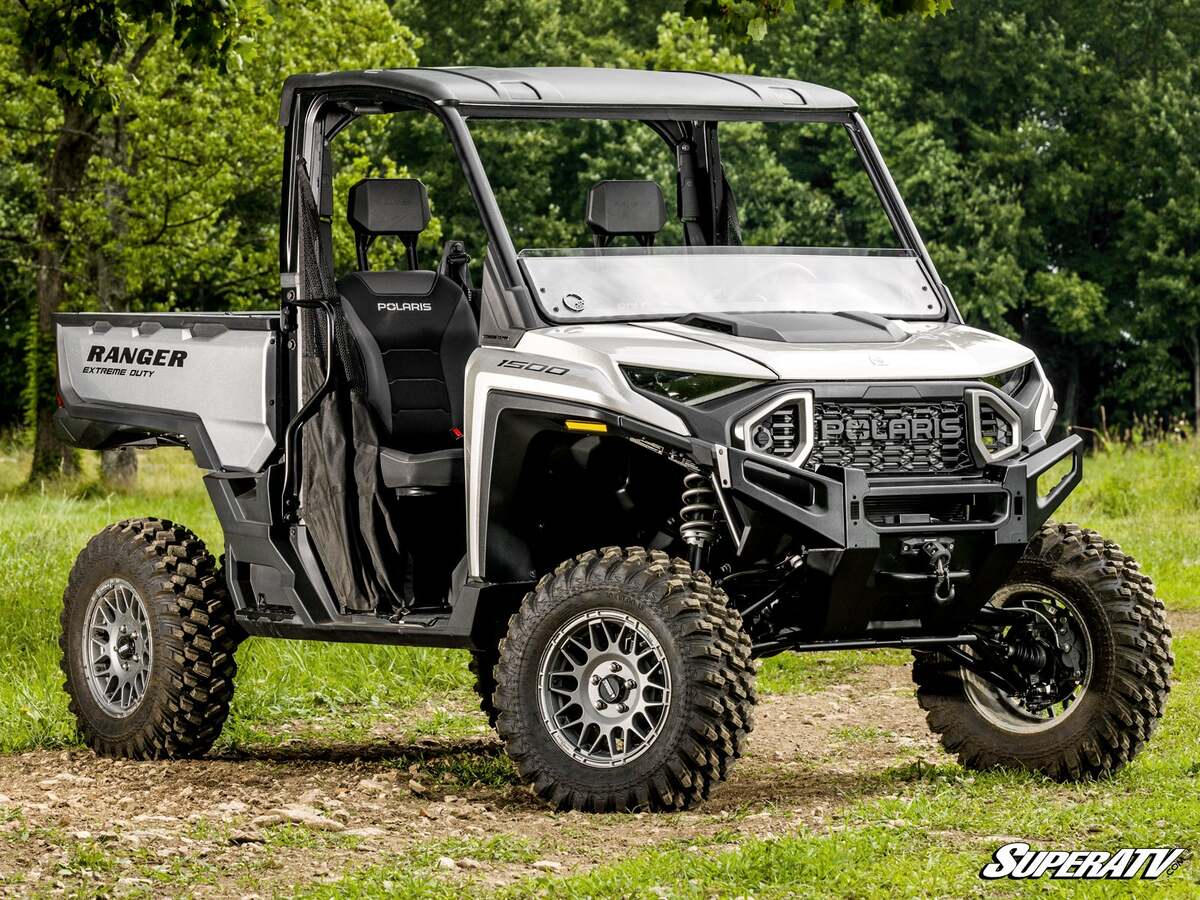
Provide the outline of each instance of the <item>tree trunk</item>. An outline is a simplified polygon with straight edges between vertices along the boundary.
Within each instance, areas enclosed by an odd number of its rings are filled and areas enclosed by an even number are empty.
[[[138,459],[135,450],[125,447],[121,447],[101,452],[101,479],[104,485],[115,490],[123,491],[132,489],[136,486],[138,470]]]
[[[30,475],[30,482],[78,471],[77,454],[58,438],[53,425],[57,393],[54,332],[51,317],[61,306],[65,289],[63,269],[68,248],[62,220],[64,202],[76,194],[83,182],[88,161],[93,153],[98,119],[73,101],[63,100],[63,122],[48,164],[45,178],[43,207],[36,223],[37,302],[36,314],[27,348],[27,419],[34,429],[33,460]]]
[[[1080,374],[1077,355],[1072,353],[1066,366],[1066,383],[1060,403],[1059,419],[1060,427],[1065,430],[1079,424]]]
[[[90,250],[96,295],[101,311],[127,311],[129,307],[127,285],[123,270],[104,249],[105,242],[98,240]],[[138,471],[138,455],[128,447],[102,451],[100,474],[102,485],[117,491],[128,491],[136,487]],[[124,169],[126,165],[125,153],[126,137],[124,116],[118,114],[112,117],[110,127],[104,129],[97,152],[101,153],[117,168]],[[103,194],[110,230],[114,238],[121,239],[127,232],[123,211],[126,194],[119,181],[110,178],[104,186]]]
[[[1200,439],[1200,329],[1196,329],[1191,333],[1190,354],[1192,363],[1193,375],[1193,421],[1194,435]]]

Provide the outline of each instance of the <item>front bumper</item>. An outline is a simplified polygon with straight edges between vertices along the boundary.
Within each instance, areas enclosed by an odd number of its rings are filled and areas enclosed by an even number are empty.
[[[808,578],[803,593],[808,599],[796,608],[797,624],[811,638],[886,638],[906,634],[949,633],[969,621],[1007,579],[1029,541],[1082,478],[1082,440],[1074,436],[1019,458],[987,466],[969,477],[938,476],[869,477],[861,469],[826,467],[811,472],[730,449],[728,466],[721,466],[721,481],[750,521],[766,519],[791,532],[793,543],[805,547]],[[913,550],[932,540],[950,548],[949,572],[955,591],[952,601],[935,595],[936,578],[927,557]],[[1043,476],[1063,460],[1070,460],[1070,470],[1051,484]],[[948,509],[956,510],[953,516],[938,514]]]
[[[1082,440],[1076,435],[1025,456],[986,466],[978,474],[966,477],[933,476],[929,477],[871,478],[861,469],[821,467],[814,473],[732,448],[728,450],[729,464],[722,477],[736,497],[776,512],[812,533],[809,545],[848,549],[878,548],[890,537],[901,535],[948,535],[985,532],[992,534],[996,544],[1026,544],[1082,478]],[[937,509],[939,500],[951,501],[971,499],[973,507],[984,512],[959,522],[921,521],[920,509]],[[1039,494],[1039,478],[1061,461],[1070,458],[1071,469],[1055,486],[1043,485]],[[906,514],[904,503],[888,505],[887,501],[912,501]]]

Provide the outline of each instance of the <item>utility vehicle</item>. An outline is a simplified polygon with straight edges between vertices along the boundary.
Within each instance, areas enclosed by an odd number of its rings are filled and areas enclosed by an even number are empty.
[[[766,77],[567,68],[374,70],[292,76],[284,86],[279,310],[259,313],[76,313],[57,316],[61,427],[79,447],[186,445],[196,457],[225,536],[220,561],[183,525],[152,516],[115,523],[90,540],[71,572],[62,615],[63,670],[83,739],[99,754],[139,758],[201,755],[215,740],[230,707],[238,642],[248,636],[460,648],[471,653],[481,702],[523,778],[553,806],[590,811],[685,808],[707,797],[745,748],[756,698],[754,659],[784,652],[909,647],[918,701],[943,744],[968,767],[1018,766],[1064,780],[1108,775],[1136,755],[1162,715],[1173,663],[1164,611],[1150,580],[1112,540],[1049,518],[1083,473],[1080,437],[1051,441],[1057,409],[1050,383],[1030,349],[965,325],[852,98],[816,84]],[[747,246],[743,224],[776,202],[788,228],[803,205],[765,180],[740,183],[735,160],[763,147],[768,129],[819,130],[845,145],[858,185],[894,240],[892,248]],[[590,246],[520,249],[493,187],[505,166],[484,169],[477,133],[496,119],[530,129],[550,120],[620,138],[629,166],[560,201]],[[430,191],[416,178],[364,178],[335,192],[337,136],[362,117],[416,115],[439,122],[478,213],[482,247],[451,234],[437,263],[418,239],[431,222]],[[639,161],[660,149],[674,209]],[[354,259],[340,266],[334,251],[343,215],[354,233]],[[782,145],[811,172],[830,157],[806,158],[806,138]],[[371,265],[390,235],[394,263]],[[470,255],[482,256],[481,289],[474,288]]]

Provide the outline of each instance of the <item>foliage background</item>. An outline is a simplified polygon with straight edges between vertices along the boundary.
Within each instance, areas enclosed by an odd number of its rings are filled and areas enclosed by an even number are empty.
[[[971,322],[1019,338],[1039,352],[1057,387],[1064,422],[1089,426],[1194,418],[1200,406],[1200,184],[1199,4],[1194,0],[961,0],[941,16],[882,18],[876,4],[631,2],[624,0],[319,0],[274,0],[248,51],[222,71],[198,68],[167,41],[154,47],[136,78],[118,85],[119,113],[108,116],[81,195],[68,202],[63,221],[70,238],[65,270],[69,307],[81,309],[240,309],[273,306],[281,140],[276,120],[279,86],[289,72],[408,65],[595,65],[753,72],[801,78],[843,88],[859,101],[944,276]],[[25,348],[35,305],[35,257],[31,243],[45,165],[57,127],[52,91],[23,74],[16,6],[3,4],[0,15],[0,424],[19,424],[28,406]],[[503,208],[524,230],[518,244],[549,246],[578,231],[586,186],[612,168],[643,176],[646,135],[590,124],[549,134],[532,126],[491,129],[479,142],[496,175]],[[829,223],[853,233],[854,179],[832,159],[833,175],[798,164],[798,147],[746,140],[739,180],[770,199],[774,217],[744,191],[740,199],[748,231],[763,240],[805,243]],[[441,235],[463,237],[478,260],[483,240],[439,127],[416,119],[355,127],[340,150],[343,186],[369,172],[409,171],[429,183],[438,222],[425,242],[431,247]],[[577,196],[578,210],[551,200]]]

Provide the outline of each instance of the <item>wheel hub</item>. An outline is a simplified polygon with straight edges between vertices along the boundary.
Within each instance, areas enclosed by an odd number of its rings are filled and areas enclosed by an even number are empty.
[[[614,708],[617,713],[628,711],[629,701],[636,696],[638,689],[638,680],[627,676],[627,669],[620,661],[601,661],[593,668],[597,669],[588,678],[588,697],[595,710],[613,715]],[[625,706],[625,711],[619,708]]]
[[[586,612],[563,625],[550,639],[539,666],[539,698],[543,722],[558,746],[582,764],[597,767],[613,767],[625,764],[647,750],[661,731],[670,705],[670,676],[663,648],[649,628],[632,615],[618,610],[603,609]]]
[[[1000,647],[1012,668],[1012,675],[1024,688],[1010,695],[965,669],[962,673],[969,701],[983,717],[999,727],[1018,733],[1043,731],[1055,726],[1078,708],[1091,680],[1092,655],[1091,640],[1082,616],[1068,596],[1044,585],[1016,584],[1007,586],[993,598],[992,606],[1021,609],[1029,613],[1029,622],[997,630],[989,640],[993,647]]]
[[[137,651],[137,640],[130,635],[124,633],[117,641],[115,647],[118,658],[124,662],[134,658]]]

